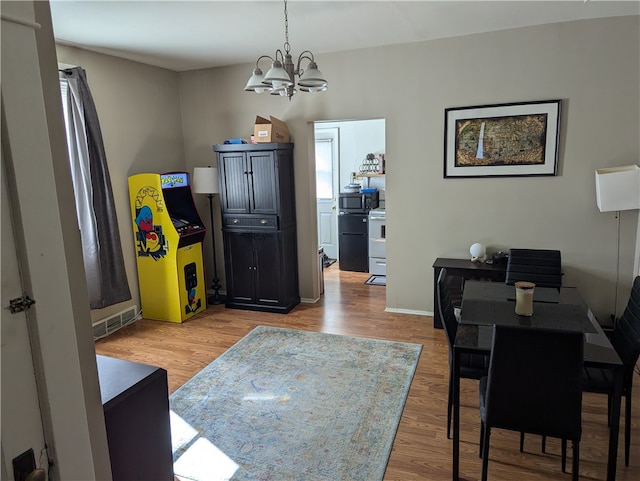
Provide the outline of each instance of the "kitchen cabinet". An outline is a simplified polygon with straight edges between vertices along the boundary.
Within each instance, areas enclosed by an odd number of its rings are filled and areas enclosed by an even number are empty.
[[[264,143],[260,144],[227,144],[214,146],[218,162],[221,213],[225,255],[225,269],[227,296],[226,307],[286,313],[299,303],[297,244],[292,143]]]

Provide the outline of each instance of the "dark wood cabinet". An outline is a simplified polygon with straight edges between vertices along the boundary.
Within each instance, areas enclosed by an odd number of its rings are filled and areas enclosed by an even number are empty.
[[[113,481],[174,481],[167,374],[165,369],[124,360],[98,355],[96,359],[105,420]]]
[[[434,328],[442,328],[442,320],[438,308],[437,283],[440,272],[443,268],[447,268],[447,275],[453,277],[457,277],[459,281],[450,283],[450,288],[458,286],[459,293],[449,293],[452,298],[461,298],[464,280],[473,279],[481,279],[504,282],[506,275],[506,263],[501,263],[489,264],[482,262],[473,262],[469,259],[447,258],[437,258],[433,264],[434,284],[433,290],[434,306]]]
[[[221,209],[223,216],[278,215],[279,227],[284,228],[295,224],[295,211],[292,144],[266,144],[220,145],[214,146],[218,161]]]
[[[295,221],[295,198],[293,174],[293,144],[267,143],[263,144],[234,144],[214,146],[218,161],[224,245],[227,295],[226,307],[287,313],[299,303],[296,226]]]
[[[287,312],[299,303],[297,284],[296,230],[291,228],[284,231],[266,232],[245,232],[229,230],[224,233],[227,273],[227,283],[228,307],[248,308],[276,312]]]

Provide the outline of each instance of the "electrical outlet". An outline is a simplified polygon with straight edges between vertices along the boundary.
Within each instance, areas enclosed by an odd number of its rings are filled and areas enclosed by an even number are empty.
[[[25,481],[30,474],[36,469],[36,465],[34,451],[30,447],[30,449],[21,454],[13,459],[12,461],[15,481]]]

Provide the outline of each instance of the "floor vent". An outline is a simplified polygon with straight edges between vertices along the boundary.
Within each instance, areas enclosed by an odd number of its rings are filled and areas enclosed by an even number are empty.
[[[99,321],[99,322],[93,325],[93,336],[94,340],[104,337],[107,335],[106,324],[104,321]]]
[[[94,340],[102,338],[135,321],[139,317],[138,314],[137,306],[133,306],[129,308],[102,320],[98,321],[93,324],[93,336]]]

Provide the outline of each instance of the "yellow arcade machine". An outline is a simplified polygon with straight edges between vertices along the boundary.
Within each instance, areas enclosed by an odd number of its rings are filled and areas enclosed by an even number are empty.
[[[163,174],[146,173],[130,176],[128,180],[131,206],[142,314],[144,318],[176,322],[183,322],[206,308],[206,292],[203,261],[202,244],[206,231],[194,205],[188,174],[184,172],[171,172]]]

